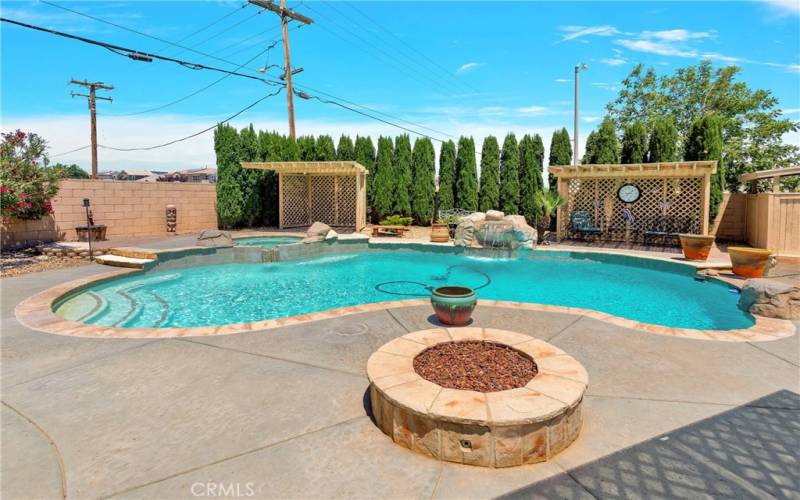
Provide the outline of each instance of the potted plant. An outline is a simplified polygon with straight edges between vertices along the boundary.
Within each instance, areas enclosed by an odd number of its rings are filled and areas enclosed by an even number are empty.
[[[450,238],[449,230],[449,226],[448,222],[440,219],[431,225],[431,229],[430,242],[445,243],[449,242]]]
[[[469,287],[459,286],[443,286],[433,289],[431,296],[431,303],[439,321],[444,324],[456,326],[462,326],[468,324],[477,302],[477,295],[475,291]]]
[[[703,261],[707,260],[709,254],[715,240],[714,236],[701,235],[697,234],[678,234],[680,241],[684,256],[688,260],[694,260]]]
[[[537,234],[537,240],[540,244],[544,242],[551,222],[551,218],[558,208],[563,205],[566,201],[559,193],[548,190],[537,192],[534,200],[540,214],[536,224]]]
[[[770,259],[771,251],[767,249],[743,247],[728,247],[728,251],[732,266],[733,273],[738,276],[746,278],[755,278],[762,277],[764,274]]]

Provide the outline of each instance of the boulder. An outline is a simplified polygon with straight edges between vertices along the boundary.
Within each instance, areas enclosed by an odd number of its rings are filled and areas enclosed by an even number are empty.
[[[502,219],[512,223],[516,241],[522,246],[531,247],[537,243],[538,231],[528,224],[524,216],[520,215],[507,215]]]
[[[327,224],[317,221],[312,224],[306,232],[306,236],[303,241],[305,243],[315,242],[334,239],[338,238],[338,234]]]
[[[486,214],[482,212],[475,212],[465,216],[464,216],[459,219],[459,223],[464,222],[462,221],[468,220],[474,223],[480,222],[486,219]]]
[[[235,245],[229,232],[225,231],[210,229],[201,231],[196,242],[197,246],[218,248],[231,247]]]
[[[475,226],[476,222],[467,217],[463,217],[456,228],[454,238],[454,244],[457,246],[463,246],[468,247],[472,245],[475,238],[474,231],[475,233]]]
[[[485,214],[485,220],[488,221],[499,221],[504,220],[505,215],[502,211],[492,210],[488,210]]]
[[[742,288],[738,304],[739,308],[755,315],[784,319],[800,319],[800,286],[767,278],[756,278],[747,280]]]

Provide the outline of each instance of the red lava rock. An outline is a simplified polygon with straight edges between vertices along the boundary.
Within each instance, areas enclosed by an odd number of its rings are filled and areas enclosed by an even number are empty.
[[[429,348],[417,355],[414,360],[414,369],[422,378],[446,388],[484,392],[492,392],[524,387],[538,372],[537,365],[529,356],[507,345],[484,341],[459,341],[442,343]]]

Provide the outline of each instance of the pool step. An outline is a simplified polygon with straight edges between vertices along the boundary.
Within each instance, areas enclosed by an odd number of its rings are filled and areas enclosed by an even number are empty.
[[[138,259],[157,260],[157,254],[152,250],[133,247],[119,247],[110,249],[110,254],[125,257]]]
[[[114,253],[96,257],[95,260],[98,263],[111,266],[120,267],[139,269],[143,269],[146,264],[153,262],[156,259],[139,258],[116,255]]]

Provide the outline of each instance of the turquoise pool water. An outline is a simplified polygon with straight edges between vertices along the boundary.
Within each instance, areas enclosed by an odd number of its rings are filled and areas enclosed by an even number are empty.
[[[296,243],[302,240],[302,237],[286,236],[257,236],[253,237],[237,238],[234,243],[238,246],[250,246],[269,247],[273,247],[284,244]]]
[[[730,291],[728,286],[716,281],[696,282],[691,268],[622,257],[541,252],[514,259],[493,259],[434,253],[388,251],[346,254],[272,263],[212,265],[134,275],[96,285],[66,300],[57,306],[57,313],[67,318],[93,324],[123,327],[185,327],[228,324],[283,317],[366,303],[430,296],[426,287],[455,284],[477,288],[479,298],[550,304],[594,309],[625,318],[667,326],[701,329],[732,329],[752,326],[753,318],[736,307],[738,295]]]

